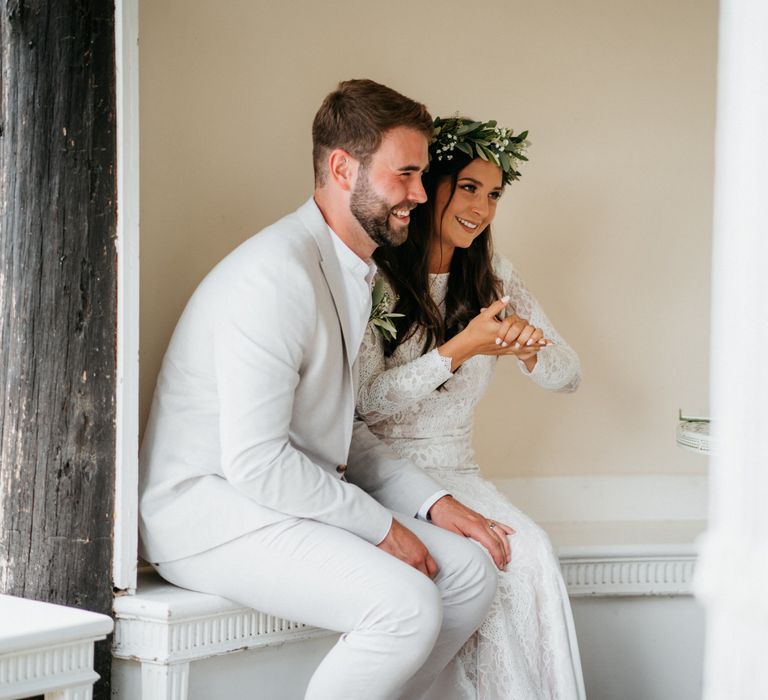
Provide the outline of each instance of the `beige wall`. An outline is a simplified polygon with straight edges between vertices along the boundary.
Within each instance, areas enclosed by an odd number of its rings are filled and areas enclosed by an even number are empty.
[[[480,464],[492,476],[703,472],[705,461],[674,446],[676,410],[707,408],[708,315],[717,11],[715,0],[560,0],[425,3],[413,0],[296,2],[153,0],[141,3],[141,379],[143,424],[162,354],[184,302],[208,269],[239,242],[304,201],[311,194],[310,122],[323,96],[345,77],[372,77],[426,103],[434,114],[465,113],[531,132],[532,146],[523,179],[506,192],[495,226],[497,248],[513,260],[559,329],[580,354],[585,372],[581,389],[573,396],[550,395],[522,378],[511,360],[502,362],[478,414],[475,440]]]

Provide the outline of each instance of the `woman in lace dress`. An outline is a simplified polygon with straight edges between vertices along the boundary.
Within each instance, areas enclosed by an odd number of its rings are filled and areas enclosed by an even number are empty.
[[[408,240],[399,248],[380,248],[375,255],[386,290],[382,303],[374,311],[359,356],[358,412],[373,432],[396,451],[423,468],[464,504],[516,529],[510,537],[511,563],[500,573],[498,591],[489,616],[444,673],[430,697],[488,700],[583,700],[585,696],[573,620],[559,564],[546,534],[480,475],[471,444],[474,409],[490,381],[498,357],[510,355],[525,375],[547,390],[570,392],[577,388],[581,374],[577,355],[556,331],[508,259],[492,253],[490,226],[504,186],[520,176],[516,169],[527,134],[515,135],[491,122],[485,124],[458,119],[437,120],[429,170],[423,178],[429,202],[413,211]],[[396,338],[386,327],[395,322]]]

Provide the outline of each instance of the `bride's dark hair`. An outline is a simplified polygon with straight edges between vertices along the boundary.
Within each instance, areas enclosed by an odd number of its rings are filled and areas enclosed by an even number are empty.
[[[443,215],[455,193],[459,173],[474,159],[462,152],[454,151],[454,158],[438,161],[433,158],[428,172],[423,175],[423,184],[428,198],[427,202],[412,211],[408,238],[398,247],[378,247],[372,256],[379,268],[386,274],[399,298],[394,311],[405,316],[394,319],[397,329],[396,339],[385,342],[385,354],[390,356],[397,346],[421,330],[424,335],[422,354],[442,344],[462,330],[474,316],[502,295],[502,287],[492,268],[492,243],[490,225],[478,235],[468,248],[455,248],[451,262],[446,299],[446,312],[444,320],[430,293],[429,266],[430,241],[443,235],[435,226],[435,218],[442,222]],[[438,184],[446,178],[450,181],[451,194],[438,218],[434,214],[434,204]]]

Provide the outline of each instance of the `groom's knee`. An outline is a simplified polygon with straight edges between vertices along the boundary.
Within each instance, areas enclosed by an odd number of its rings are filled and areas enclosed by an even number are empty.
[[[375,606],[368,615],[367,625],[371,631],[378,632],[388,638],[392,653],[407,658],[416,670],[421,665],[433,648],[441,629],[443,620],[443,603],[441,594],[434,582],[419,572],[413,570],[407,572],[405,576],[387,586],[385,593],[379,596]]]
[[[467,624],[478,626],[486,614],[496,593],[498,582],[498,571],[489,554],[474,542],[468,539],[463,541],[462,546],[457,548],[456,555],[451,564],[451,569],[446,571],[444,602],[445,607],[455,607],[461,610]]]
[[[480,549],[481,561],[478,565],[480,569],[477,574],[478,585],[480,589],[478,596],[479,601],[478,606],[480,620],[484,619],[496,594],[499,580],[498,576],[499,571],[487,551]]]

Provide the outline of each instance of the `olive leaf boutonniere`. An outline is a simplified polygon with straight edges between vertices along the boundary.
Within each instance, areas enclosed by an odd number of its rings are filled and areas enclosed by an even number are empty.
[[[397,334],[397,330],[392,319],[405,316],[403,314],[390,312],[386,311],[390,306],[394,307],[398,299],[396,295],[393,299],[385,288],[384,281],[380,276],[375,283],[372,290],[372,306],[369,318],[369,323],[375,331],[378,331],[385,340],[390,341],[394,340]]]

